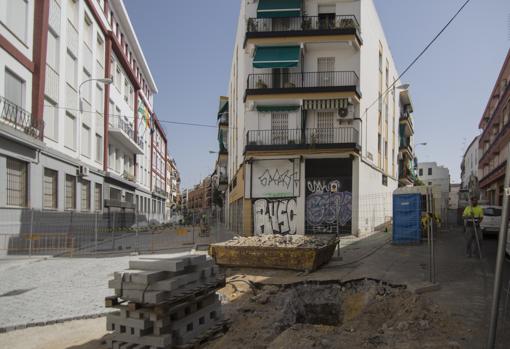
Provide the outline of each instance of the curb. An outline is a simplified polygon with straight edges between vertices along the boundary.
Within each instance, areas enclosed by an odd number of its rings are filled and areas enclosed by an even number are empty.
[[[58,323],[71,322],[69,321],[80,320],[91,319],[103,317],[112,312],[110,311],[103,311],[103,312],[85,315],[80,316],[68,317],[57,319],[50,320],[46,321],[41,321],[22,324],[11,326],[0,327],[0,334],[32,327],[39,327],[57,324]]]

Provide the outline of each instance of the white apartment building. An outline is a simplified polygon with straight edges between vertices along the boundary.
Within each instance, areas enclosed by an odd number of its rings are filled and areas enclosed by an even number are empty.
[[[479,158],[479,140],[480,136],[476,136],[472,141],[466,150],[463,156],[461,166],[461,189],[468,189],[469,181],[472,176],[478,178],[478,174]]]
[[[0,185],[8,194],[0,197],[0,208],[32,208],[52,211],[115,212],[138,213],[146,219],[155,222],[163,222],[165,198],[156,188],[164,188],[165,175],[159,176],[152,167],[154,147],[157,143],[159,153],[166,157],[166,137],[153,110],[153,96],[158,90],[122,1],[94,0],[1,0],[0,7]]]
[[[401,106],[411,103],[401,100],[401,93],[406,87],[396,80],[398,74],[376,10],[372,0],[355,1],[351,0],[242,0],[232,64],[229,88],[228,214],[231,229],[242,234],[295,234],[334,233],[359,234],[370,232],[390,219],[392,214],[391,193],[398,187],[399,117]]]
[[[442,193],[450,193],[450,176],[449,169],[443,166],[438,166],[436,162],[424,162],[422,163],[418,163],[418,176],[421,181],[426,185],[432,186],[437,184],[441,189]]]

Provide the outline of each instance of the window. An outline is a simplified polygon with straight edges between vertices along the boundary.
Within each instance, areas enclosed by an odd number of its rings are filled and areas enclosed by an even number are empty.
[[[81,210],[84,211],[90,211],[91,200],[90,193],[90,181],[85,180],[81,180]]]
[[[57,104],[52,101],[48,98],[45,98],[45,103],[43,115],[44,123],[44,135],[45,137],[53,140],[58,141],[58,111]]]
[[[65,122],[65,140],[64,145],[68,148],[74,150],[76,149],[76,119],[73,115],[68,112],[66,113]]]
[[[103,67],[104,65],[105,56],[104,51],[104,42],[103,38],[99,35],[97,36],[96,45],[96,58],[100,65]],[[102,78],[104,76],[99,76],[99,78]]]
[[[82,123],[81,142],[81,154],[89,158],[90,158],[91,152],[90,146],[91,142],[90,143],[91,134],[90,129],[87,125],[83,124]]]
[[[91,90],[92,84],[90,83],[86,83],[82,85],[81,90],[81,96],[84,101],[89,105],[88,109],[84,108],[85,110],[90,111],[91,95]],[[82,80],[82,82],[84,82],[91,79],[91,75],[87,70],[83,69]]]
[[[70,175],[66,173],[65,182],[65,209],[68,210],[72,210],[76,209],[76,180],[75,176]]]
[[[77,64],[76,59],[73,55],[69,50],[67,50],[66,59],[66,82],[71,86],[75,88],[77,87]]]
[[[57,209],[58,205],[58,172],[47,168],[44,169],[43,196],[43,208],[48,209]]]
[[[388,179],[387,175],[384,175],[383,173],[382,178],[382,185],[387,186],[388,186]]]
[[[59,60],[59,39],[57,34],[55,34],[52,30],[48,31],[47,55],[47,65],[51,67],[55,72],[59,72],[58,58]]]
[[[7,158],[6,164],[7,168],[7,205],[11,206],[26,207],[28,202],[28,165],[26,162],[11,158]]]
[[[101,85],[97,84],[96,85],[96,94],[95,99],[96,111],[102,115],[104,112],[104,104],[103,89]]]
[[[125,195],[125,201],[131,203],[133,203],[133,197],[134,197],[132,193],[130,193],[126,192]]]
[[[78,26],[78,5],[76,0],[68,0],[68,9],[67,9],[69,21],[77,28]]]
[[[121,201],[121,198],[122,194],[121,190],[114,188],[110,188],[110,200]]]
[[[84,34],[83,32],[84,37],[84,41],[87,46],[91,49],[92,49],[92,39],[93,35],[92,22],[90,18],[86,15],[85,14],[84,21]]]
[[[382,147],[382,140],[380,132],[378,135],[378,152],[381,153]]]
[[[421,167],[419,170],[419,176],[423,176],[423,170]]]
[[[121,168],[121,153],[119,149],[115,149],[115,170],[119,172]]]
[[[98,183],[96,183],[94,189],[94,206],[96,211],[100,211],[102,208],[102,185]]]
[[[26,44],[27,37],[28,23],[28,0],[7,0],[6,3],[6,10],[5,17],[6,25],[13,34],[19,39]]]
[[[5,98],[16,105],[22,108],[24,107],[24,92],[25,82],[10,71],[11,70],[5,69]]]
[[[102,163],[103,157],[103,140],[101,135],[97,134],[96,133],[95,139],[96,137],[96,149],[95,160],[100,163]]]
[[[431,176],[432,174],[432,168],[428,168],[428,175]]]

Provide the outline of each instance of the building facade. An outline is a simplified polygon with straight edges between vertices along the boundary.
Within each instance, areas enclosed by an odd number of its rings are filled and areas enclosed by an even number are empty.
[[[180,185],[181,181],[180,175],[175,160],[169,156],[167,159],[167,179],[166,184],[167,186],[166,191],[167,195],[166,206],[166,221],[170,220],[172,216],[176,215],[180,211],[181,201]]]
[[[482,130],[479,140],[479,182],[482,198],[486,200],[493,205],[502,205],[504,188],[505,166],[510,153],[508,148],[510,140],[510,50],[509,50],[495,84],[478,127]]]
[[[9,194],[0,198],[0,207],[13,208],[32,208],[53,211],[110,212],[137,213],[155,223],[163,221],[165,196],[157,191],[165,186],[165,170],[155,163],[161,158],[166,166],[166,137],[153,110],[153,97],[157,92],[157,88],[122,1],[94,0],[10,0],[1,2],[0,18],[0,186]]]
[[[229,126],[229,117],[228,110],[229,108],[228,97],[220,96],[219,110],[217,115],[218,135],[217,137],[218,141],[218,156],[215,164],[215,168],[213,174],[213,200],[215,205],[223,207],[225,206],[226,197],[226,193],[228,186],[228,174],[227,170],[228,164],[228,148]]]
[[[418,163],[418,177],[425,185],[432,186],[436,185],[440,187],[442,193],[450,193],[450,176],[449,169],[443,166],[438,166],[436,162],[424,162],[422,163]]]
[[[207,210],[209,210],[212,206],[213,184],[213,180],[211,176],[207,176],[199,184],[195,185],[192,189],[187,192],[187,204],[188,214],[198,214],[202,213]]]
[[[229,84],[228,218],[230,229],[240,234],[299,234],[332,233],[360,234],[372,231],[391,217],[391,194],[399,183],[398,163],[399,145],[399,106],[407,103],[400,100],[401,83],[397,80],[398,74],[375,7],[371,0],[362,1],[284,0],[273,1],[263,0],[256,1],[242,0]],[[381,214],[374,218],[375,204]],[[383,202],[369,199],[376,194]]]
[[[416,159],[414,151],[414,136],[413,109],[411,99],[407,90],[400,92],[399,117],[399,152],[398,157],[399,179],[399,186],[412,186],[415,182],[417,177],[416,174]]]
[[[461,189],[468,189],[471,178],[476,178],[478,181],[479,163],[479,140],[480,136],[476,136],[469,145],[464,154],[462,159],[461,166]]]

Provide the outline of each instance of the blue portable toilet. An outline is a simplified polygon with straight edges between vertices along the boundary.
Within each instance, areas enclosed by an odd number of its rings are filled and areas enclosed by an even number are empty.
[[[409,194],[393,194],[393,233],[392,242],[395,244],[412,244],[421,242],[421,193],[413,193]]]

